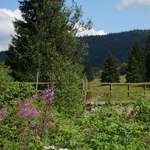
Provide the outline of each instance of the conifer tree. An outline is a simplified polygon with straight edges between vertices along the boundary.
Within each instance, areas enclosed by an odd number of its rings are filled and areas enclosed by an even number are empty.
[[[20,2],[20,9],[22,13],[23,20],[18,20],[14,22],[16,34],[13,38],[8,52],[7,63],[13,70],[13,74],[16,79],[22,81],[34,81],[35,77],[38,70],[41,74],[41,80],[47,81],[49,77],[48,70],[50,70],[54,67],[50,65],[54,58],[58,55],[63,55],[72,61],[76,62],[80,62],[81,58],[83,54],[82,48],[74,35],[75,35],[75,31],[74,27],[78,20],[80,16],[80,10],[77,6],[75,12],[73,12],[65,6],[65,0],[29,0],[29,1],[25,0]]]
[[[56,101],[56,102],[60,108],[66,111],[66,106],[70,106],[73,108],[67,111],[73,111],[76,106],[80,105],[81,101],[81,93],[80,89],[82,81],[81,79],[82,75],[83,67],[80,65],[82,61],[82,57],[85,53],[85,48],[83,43],[77,39],[75,35],[77,31],[75,27],[76,23],[79,23],[80,19],[80,8],[74,3],[72,9],[65,6],[65,0],[24,0],[20,2],[20,9],[22,13],[23,20],[17,20],[14,22],[16,34],[13,38],[7,55],[7,64],[11,67],[13,71],[13,75],[16,80],[23,81],[35,81],[37,72],[41,72],[40,73],[39,81],[51,81],[51,79],[55,80],[55,86],[56,98],[60,102]]]
[[[127,82],[134,82],[132,83],[139,82],[143,82],[145,79],[145,70],[144,55],[144,50],[143,46],[136,42],[135,44],[134,42],[134,44],[131,51],[131,56],[130,54],[128,62],[127,73],[126,78]]]
[[[84,70],[86,77],[88,81],[92,81],[94,78],[94,72],[92,66],[89,64],[85,64],[85,69]]]
[[[119,82],[119,73],[117,69],[117,67],[118,67],[116,58],[113,57],[111,53],[109,53],[106,58],[105,61],[104,66],[101,77],[101,81],[104,82]]]

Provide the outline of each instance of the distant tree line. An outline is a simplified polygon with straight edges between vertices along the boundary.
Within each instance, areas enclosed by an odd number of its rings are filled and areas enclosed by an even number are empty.
[[[105,60],[104,66],[102,70],[101,77],[101,81],[104,82],[119,82],[119,76],[122,75],[126,75],[126,82],[130,83],[145,82],[149,82],[150,80],[150,39],[149,37],[146,43],[147,44],[140,44],[139,42],[135,42],[132,47],[131,50],[127,63],[128,64],[124,63],[120,65],[118,63],[117,65],[117,60],[110,52],[107,56]]]

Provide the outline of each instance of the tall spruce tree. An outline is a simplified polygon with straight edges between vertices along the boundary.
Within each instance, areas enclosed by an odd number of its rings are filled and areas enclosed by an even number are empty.
[[[129,57],[128,62],[127,73],[126,78],[127,82],[131,82],[130,83],[132,82],[134,83],[138,82],[142,82],[145,81],[145,70],[144,55],[144,49],[142,45],[137,42],[135,42],[133,46],[131,51],[131,55]]]
[[[49,69],[52,73],[52,69],[54,66],[52,62],[55,57],[59,55],[63,55],[72,61],[79,62],[81,57],[83,54],[82,47],[78,43],[74,35],[75,32],[73,32],[75,24],[77,23],[80,16],[80,10],[77,6],[73,16],[71,10],[66,8],[64,0],[25,0],[20,2],[20,9],[22,13],[23,20],[18,20],[14,22],[16,34],[13,38],[12,42],[8,51],[7,64],[10,65],[13,70],[13,75],[17,80],[24,81],[34,81],[37,73],[39,70],[40,74],[40,81],[48,81],[49,77],[48,71]],[[77,47],[78,44],[78,48]]]
[[[101,81],[104,82],[119,82],[119,73],[117,67],[118,69],[117,61],[115,57],[113,57],[111,53],[109,53],[106,58],[105,61],[104,66],[101,77]]]
[[[81,79],[82,75],[82,70],[83,68],[80,64],[83,56],[85,52],[84,44],[75,37],[76,32],[75,25],[79,22],[80,18],[80,9],[77,5],[73,5],[73,10],[65,6],[65,0],[24,0],[20,2],[20,9],[22,13],[23,20],[17,20],[14,22],[16,34],[13,38],[7,55],[7,64],[10,65],[13,70],[13,75],[16,80],[23,81],[35,81],[37,72],[40,72],[40,81],[51,81],[52,78],[55,79],[55,87],[56,99],[60,101],[56,101],[57,106],[60,106],[59,110],[63,109],[64,111],[68,110],[72,112],[76,106],[80,105],[81,101],[81,93],[80,88],[82,81]],[[67,106],[71,106],[73,109],[66,109]]]

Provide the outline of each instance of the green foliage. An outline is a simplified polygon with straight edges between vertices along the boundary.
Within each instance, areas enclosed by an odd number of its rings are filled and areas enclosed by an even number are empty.
[[[139,120],[144,122],[149,123],[150,126],[150,102],[147,100],[143,100],[145,99],[141,97],[138,101],[137,99],[137,102],[134,106],[135,118]]]
[[[94,71],[91,65],[87,64],[86,63],[84,71],[86,76],[87,80],[90,81],[94,80]]]
[[[127,71],[127,63],[124,63],[120,64],[118,68],[120,76],[121,75],[126,75]]]
[[[11,72],[10,68],[5,65],[2,63],[0,63],[0,93],[7,89],[9,82],[12,82],[13,80],[13,78],[9,75]]]
[[[144,82],[145,80],[145,70],[144,55],[144,51],[143,46],[138,43],[135,43],[132,48],[131,54],[128,61],[127,76],[126,75],[127,82],[134,82],[132,83],[136,82],[134,83],[139,82]]]
[[[82,74],[81,74],[80,70],[82,70],[82,66],[77,64],[75,66],[72,61],[68,61],[64,56],[60,57],[60,56],[55,59],[55,65],[57,70],[55,73],[56,80],[55,81],[55,104],[55,109],[56,107],[59,112],[64,112],[69,115],[79,114],[83,111],[81,90],[82,86],[82,82],[81,78]]]
[[[148,145],[142,141],[143,129],[143,125],[137,121],[136,123],[133,119],[126,120],[124,115],[125,114],[118,110],[120,106],[107,106],[99,107],[101,106],[94,108],[93,107],[92,112],[85,112],[84,115],[83,115],[78,118],[68,118],[64,117],[64,114],[55,114],[55,121],[57,125],[57,128],[53,132],[52,134],[53,138],[50,145],[55,145],[58,147],[66,147],[69,149],[93,150],[97,149],[112,150],[128,150],[132,149],[134,150],[141,149],[146,150],[148,147]]]
[[[12,83],[7,83],[7,89],[5,91],[1,92],[0,97],[0,107],[4,105],[9,104],[11,105],[16,103],[18,100],[26,98],[30,96],[35,92],[35,88],[29,83],[24,83],[14,82],[10,82]]]
[[[109,53],[106,58],[104,66],[101,77],[101,81],[104,82],[119,82],[119,73],[117,69],[118,65],[117,67],[117,60],[110,54],[112,53]]]

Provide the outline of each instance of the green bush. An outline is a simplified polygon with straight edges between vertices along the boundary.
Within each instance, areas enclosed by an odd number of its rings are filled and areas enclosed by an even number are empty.
[[[12,82],[7,84],[7,89],[5,89],[2,93],[1,91],[0,98],[0,106],[2,106],[8,104],[15,104],[18,100],[27,98],[28,97],[35,93],[35,88],[29,83],[22,83],[16,82]]]
[[[78,64],[74,64],[70,61],[67,60],[64,56],[62,57],[58,56],[56,60],[55,65],[58,66],[54,69],[58,70],[55,73],[56,80],[55,81],[55,107],[60,113],[64,113],[64,115],[68,116],[81,115],[84,109],[83,110],[82,87],[82,75],[80,74],[79,76],[80,71],[82,67]],[[61,61],[63,62],[65,63],[61,63]]]
[[[4,91],[6,89],[7,89],[9,82],[12,82],[13,80],[13,78],[9,75],[11,72],[10,68],[2,63],[0,63],[0,93]]]
[[[149,123],[150,121],[150,101],[148,100],[146,100],[142,97],[140,97],[138,101],[137,99],[137,102],[134,106],[134,110],[135,116],[138,120]]]
[[[2,63],[0,63],[0,107],[2,107],[4,105],[8,104],[12,104],[16,103],[18,99],[23,99],[27,97],[32,95],[35,91],[35,88],[29,83],[25,83],[13,82],[13,78],[9,75],[11,72],[10,68],[5,65]]]

